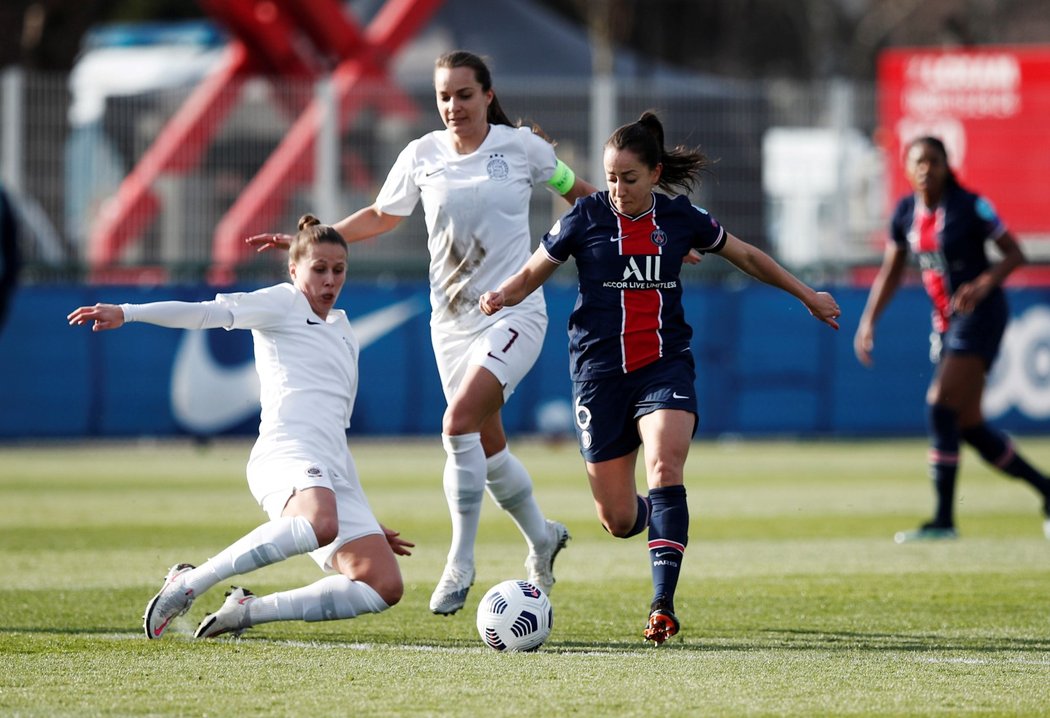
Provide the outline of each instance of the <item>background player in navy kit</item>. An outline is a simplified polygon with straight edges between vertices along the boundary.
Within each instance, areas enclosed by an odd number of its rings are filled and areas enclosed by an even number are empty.
[[[604,161],[608,190],[582,199],[553,226],[522,270],[479,299],[482,310],[488,315],[522,301],[572,256],[579,272],[579,296],[569,322],[569,343],[577,432],[599,518],[606,529],[617,538],[633,536],[648,528],[654,594],[644,637],[658,644],[677,633],[680,625],[674,611],[674,597],[688,535],[689,516],[683,479],[684,465],[698,421],[694,363],[690,348],[692,332],[684,317],[679,276],[683,261],[699,261],[692,251],[716,252],[750,275],[797,297],[815,317],[837,329],[840,310],[831,295],[812,290],[759,250],[728,233],[717,220],[682,196],[668,196],[653,189],[693,188],[708,160],[698,151],[680,147],[665,151],[662,126],[655,114],[646,111],[638,121],[618,128],[605,144]],[[648,497],[637,495],[634,476],[639,446],[644,447]]]
[[[926,396],[930,437],[929,468],[935,492],[935,516],[917,530],[897,533],[896,541],[956,538],[953,509],[960,440],[968,441],[989,464],[1032,485],[1044,498],[1044,517],[1050,514],[1050,481],[1016,452],[1009,438],[987,425],[980,410],[986,376],[998,352],[1009,314],[1002,284],[1009,274],[1026,260],[1018,244],[986,199],[963,188],[950,168],[944,143],[934,137],[920,137],[908,144],[904,160],[905,171],[914,192],[900,199],[890,223],[891,238],[854,337],[855,354],[864,365],[871,366],[876,322],[900,284],[909,252],[917,254],[924,284],[932,302],[931,358],[938,364]],[[984,249],[988,239],[994,240],[1003,258],[992,265]],[[1050,539],[1050,522],[1044,518],[1044,534]]]
[[[360,485],[345,438],[356,395],[358,343],[343,310],[333,308],[345,281],[347,244],[334,229],[306,214],[289,253],[289,272],[293,281],[248,293],[222,294],[208,302],[158,302],[141,305],[98,304],[76,309],[67,317],[71,325],[91,324],[94,331],[116,329],[131,321],[185,329],[252,329],[261,393],[262,414],[259,433],[247,466],[248,486],[270,519],[198,567],[183,562],[172,567],[161,589],[147,605],[143,623],[147,638],[158,639],[200,594],[223,580],[308,551],[323,570],[336,572],[307,586],[259,597],[236,586],[219,609],[202,620],[194,636],[208,638],[266,622],[282,620],[333,620],[384,610],[401,600],[403,585],[395,554],[408,555],[411,544],[377,522]]]

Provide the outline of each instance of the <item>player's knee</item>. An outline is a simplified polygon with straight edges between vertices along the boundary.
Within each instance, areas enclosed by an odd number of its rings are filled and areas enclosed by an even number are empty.
[[[682,485],[684,476],[685,454],[670,453],[656,457],[647,468],[647,482],[650,489],[671,486]]]
[[[319,515],[311,519],[311,525],[317,538],[318,546],[325,546],[331,543],[337,538],[339,529],[338,518],[336,515],[329,516],[325,515]]]
[[[446,411],[443,417],[442,424],[442,431],[445,435],[454,436],[477,432],[479,430],[466,411],[456,411],[450,406]]]
[[[611,514],[605,514],[600,517],[602,525],[609,534],[617,538],[626,538],[635,535],[634,527],[636,522],[634,516]]]
[[[442,430],[444,434],[451,436],[480,432],[484,424],[486,417],[482,415],[483,411],[477,406],[472,406],[468,401],[462,401],[456,396],[448,405],[443,415],[442,422]]]
[[[397,604],[402,599],[404,592],[404,585],[400,573],[396,575],[384,576],[370,580],[369,584],[389,607],[391,607]]]

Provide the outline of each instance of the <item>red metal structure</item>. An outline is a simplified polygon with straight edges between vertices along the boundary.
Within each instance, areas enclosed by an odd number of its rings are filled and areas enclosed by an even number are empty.
[[[139,239],[161,207],[152,187],[164,173],[183,173],[197,166],[237,100],[244,81],[255,75],[318,79],[329,73],[342,127],[346,127],[367,104],[374,104],[381,113],[415,113],[414,104],[399,91],[387,74],[387,65],[405,43],[426,25],[443,0],[389,0],[363,31],[337,0],[199,0],[203,8],[235,36],[222,66],[197,87],[124,180],[91,234],[88,253],[94,281],[148,279],[157,281],[158,270],[138,268],[129,272],[115,269],[121,254]],[[320,127],[323,109],[315,99],[302,108],[289,99],[284,109],[298,117],[287,134],[219,223],[214,237],[211,281],[221,284],[234,281],[236,265],[246,256],[245,236],[265,230],[278,217],[289,194],[313,177],[313,147]],[[382,92],[366,91],[381,86]]]

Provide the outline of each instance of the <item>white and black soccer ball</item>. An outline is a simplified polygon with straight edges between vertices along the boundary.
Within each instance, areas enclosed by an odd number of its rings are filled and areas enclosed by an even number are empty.
[[[540,647],[549,636],[553,625],[553,613],[551,603],[543,591],[528,581],[520,580],[507,580],[492,587],[480,601],[477,612],[477,627],[482,640],[493,649],[506,652],[533,651]]]

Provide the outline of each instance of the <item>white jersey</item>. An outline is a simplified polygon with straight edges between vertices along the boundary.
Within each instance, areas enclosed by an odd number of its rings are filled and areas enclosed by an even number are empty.
[[[332,308],[325,320],[315,314],[303,293],[289,283],[246,293],[217,294],[215,301],[233,314],[233,323],[227,329],[252,329],[256,368],[260,378],[261,419],[258,439],[252,451],[252,458],[307,458],[335,467],[344,467],[348,451],[345,430],[349,425],[357,389],[359,344],[344,311]]]
[[[430,288],[433,328],[444,334],[476,334],[500,319],[484,315],[477,306],[481,294],[495,289],[525,264],[532,251],[528,216],[533,187],[552,178],[557,162],[553,146],[530,129],[491,124],[487,137],[476,151],[462,156],[454,149],[449,130],[434,131],[410,143],[399,155],[374,203],[384,213],[408,217],[422,197],[428,235]],[[506,310],[512,313],[517,311],[546,313],[542,292],[538,290],[519,305]]]

